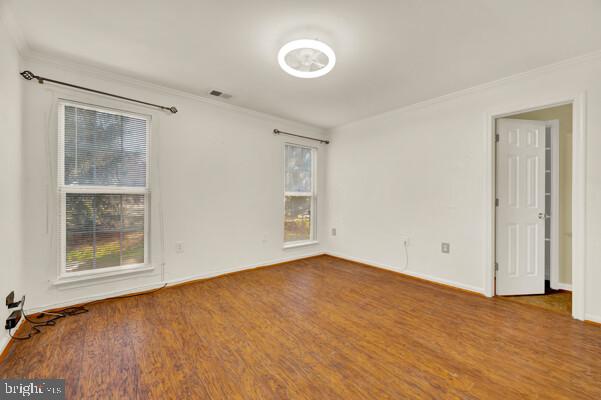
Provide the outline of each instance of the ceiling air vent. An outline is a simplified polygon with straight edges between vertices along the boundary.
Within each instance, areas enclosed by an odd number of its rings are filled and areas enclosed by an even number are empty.
[[[212,89],[214,90],[209,91],[209,94],[216,97],[220,97],[224,99],[229,99],[233,96],[230,94],[228,94],[218,90]]]

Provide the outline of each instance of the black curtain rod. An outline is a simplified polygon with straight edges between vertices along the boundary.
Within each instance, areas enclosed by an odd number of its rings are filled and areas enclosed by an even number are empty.
[[[164,106],[142,101],[126,97],[105,92],[76,85],[60,81],[54,80],[49,78],[38,76],[34,74],[30,71],[27,70],[20,73],[21,76],[27,80],[37,79],[38,83],[43,84],[45,81],[82,90],[91,92],[112,97],[129,101],[146,105],[169,111],[174,114],[178,112],[177,108],[173,106],[169,107]]]
[[[311,140],[317,141],[321,143],[328,144],[331,142],[329,141],[316,138],[299,135],[287,132],[281,131],[277,129],[274,129],[273,132],[276,135],[282,134],[291,136],[298,137]]]

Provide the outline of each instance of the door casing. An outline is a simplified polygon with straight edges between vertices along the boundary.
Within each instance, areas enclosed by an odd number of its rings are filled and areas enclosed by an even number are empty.
[[[576,319],[585,320],[585,308],[586,234],[586,92],[582,92],[575,95],[553,98],[534,103],[518,104],[491,111],[485,114],[485,151],[486,165],[484,199],[486,205],[484,209],[486,244],[484,255],[484,292],[486,296],[491,297],[495,295],[494,285],[495,281],[495,244],[496,240],[495,209],[496,187],[495,174],[496,160],[495,123],[496,119],[527,112],[568,104],[572,105],[573,123],[572,190],[572,316]]]

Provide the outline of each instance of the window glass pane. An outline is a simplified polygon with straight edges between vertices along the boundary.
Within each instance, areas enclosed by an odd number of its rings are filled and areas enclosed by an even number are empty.
[[[290,145],[285,145],[285,191],[290,192],[312,192],[312,150],[308,148]]]
[[[142,264],[144,261],[144,234],[143,229],[139,231],[133,231],[125,232],[123,236],[123,245],[122,262],[124,265],[137,264]]]
[[[144,263],[144,195],[134,194],[84,194],[66,193],[66,272],[80,271],[125,265]]]
[[[311,240],[311,208],[312,198],[309,196],[286,196],[285,201],[285,233],[284,238],[285,242],[308,240]]]
[[[65,106],[64,139],[64,177],[66,185],[128,186],[133,187],[146,187],[146,155],[147,145],[146,141],[147,121],[143,119],[71,106]]]

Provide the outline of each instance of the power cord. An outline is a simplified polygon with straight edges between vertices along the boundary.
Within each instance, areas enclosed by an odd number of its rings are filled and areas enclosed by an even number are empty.
[[[118,296],[91,301],[80,305],[67,307],[59,310],[55,310],[51,312],[41,312],[40,315],[51,315],[51,318],[43,320],[35,320],[33,319],[25,313],[24,308],[25,298],[21,302],[20,311],[26,321],[32,325],[30,331],[26,336],[22,337],[12,336],[12,329],[9,329],[9,336],[15,340],[26,340],[30,339],[35,335],[43,332],[40,328],[52,326],[55,326],[57,320],[70,316],[74,316],[90,312],[85,306],[113,299],[120,299],[140,296],[155,293],[165,288],[167,286],[166,282],[164,285],[156,289],[150,291],[127,295]]]
[[[408,268],[409,264],[408,245],[408,239],[404,239],[403,241],[405,257],[405,264],[401,271],[405,271]]]
[[[35,320],[24,312],[25,296],[21,302],[20,308],[21,314],[25,320],[31,324],[31,329],[27,336],[22,337],[12,336],[12,330],[9,330],[10,337],[16,340],[26,340],[37,334],[43,333],[40,328],[56,325],[56,321],[67,316],[73,316],[89,312],[84,306],[75,306],[69,307],[53,312],[42,312],[41,315],[51,315],[51,318],[43,320]]]

